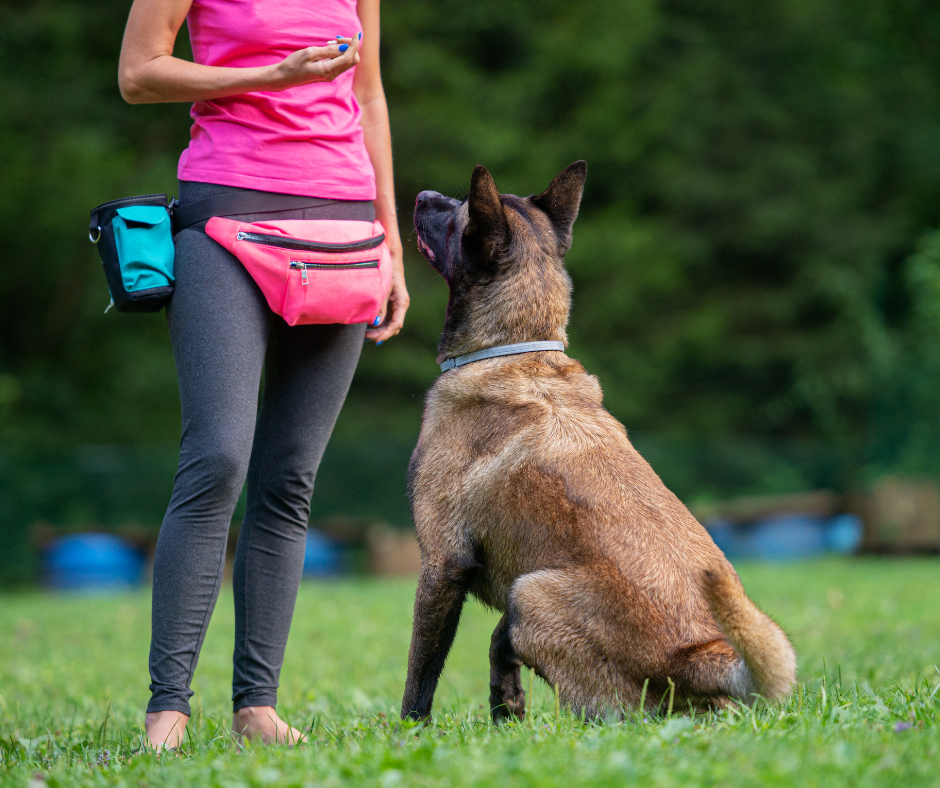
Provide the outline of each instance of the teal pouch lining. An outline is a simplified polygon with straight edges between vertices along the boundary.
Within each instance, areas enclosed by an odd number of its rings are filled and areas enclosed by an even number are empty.
[[[174,283],[174,267],[175,249],[173,241],[170,217],[165,207],[149,205],[133,205],[117,209],[112,224],[124,288],[128,293],[165,286]]]

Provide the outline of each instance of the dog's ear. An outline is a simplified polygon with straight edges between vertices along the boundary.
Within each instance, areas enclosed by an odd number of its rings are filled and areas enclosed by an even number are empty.
[[[496,184],[492,176],[484,166],[478,164],[473,171],[468,199],[468,223],[465,234],[467,239],[479,248],[487,258],[493,257],[498,249],[505,246],[508,241],[509,233],[508,223]]]
[[[571,164],[555,177],[547,189],[539,195],[532,197],[532,203],[546,213],[552,222],[563,254],[570,248],[572,227],[577,217],[582,196],[587,169],[586,161],[580,160]]]

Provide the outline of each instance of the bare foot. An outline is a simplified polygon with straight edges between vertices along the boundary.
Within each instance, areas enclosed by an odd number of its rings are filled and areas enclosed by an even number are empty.
[[[293,745],[306,743],[306,737],[299,731],[280,719],[273,707],[266,706],[244,707],[235,712],[233,716],[233,730],[238,734],[249,740],[259,740],[266,744],[276,743]]]
[[[151,713],[146,714],[145,721],[146,734],[150,745],[154,750],[172,749],[178,747],[183,740],[184,732],[189,716],[177,711],[170,710]]]

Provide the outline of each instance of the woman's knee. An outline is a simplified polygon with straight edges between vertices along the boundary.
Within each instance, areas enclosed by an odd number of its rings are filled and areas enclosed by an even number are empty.
[[[181,462],[174,490],[174,497],[187,501],[225,508],[235,505],[244,484],[248,462],[248,451],[242,451],[235,448],[220,447],[202,451],[196,456]]]
[[[260,506],[261,510],[266,510],[277,519],[296,526],[305,531],[309,516],[310,506],[314,485],[315,473],[313,469],[284,468],[268,468],[265,472],[249,479],[249,506]]]
[[[233,448],[222,448],[204,453],[202,461],[201,476],[207,485],[217,491],[219,495],[237,498],[243,487],[247,471],[249,455],[249,450],[240,450]]]

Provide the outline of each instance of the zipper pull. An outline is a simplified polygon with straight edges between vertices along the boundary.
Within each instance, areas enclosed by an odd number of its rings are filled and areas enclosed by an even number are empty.
[[[309,283],[308,279],[307,266],[304,262],[298,261],[290,261],[289,269],[296,270],[301,270],[302,274],[301,279],[304,286],[308,285]]]

